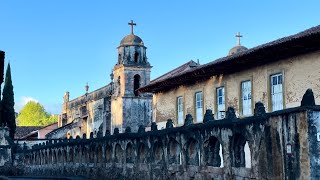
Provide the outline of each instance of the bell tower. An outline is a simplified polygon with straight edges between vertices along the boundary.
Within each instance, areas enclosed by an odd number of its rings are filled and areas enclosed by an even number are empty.
[[[112,120],[112,130],[116,127],[123,132],[125,128],[129,126],[133,132],[137,130],[140,125],[148,126],[151,122],[152,112],[151,113],[152,105],[152,95],[148,93],[140,93],[136,90],[148,84],[149,84],[151,67],[146,55],[146,48],[142,40],[139,36],[135,35],[133,29],[136,24],[132,21],[127,24],[131,26],[131,33],[122,39],[118,48],[118,60],[113,69],[114,85],[115,89],[111,103],[112,111],[111,122]]]

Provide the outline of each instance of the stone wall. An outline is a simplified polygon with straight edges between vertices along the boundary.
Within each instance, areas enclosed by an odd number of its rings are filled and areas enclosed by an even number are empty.
[[[236,118],[233,108],[229,108],[226,114],[226,118],[222,120],[213,120],[212,114],[208,110],[204,119],[205,123],[192,124],[192,117],[188,115],[185,121],[185,126],[173,128],[172,120],[168,120],[166,129],[157,130],[155,122],[151,127],[152,131],[145,132],[144,127],[140,127],[138,133],[122,133],[91,139],[74,139],[50,140],[45,144],[37,145],[26,151],[22,150],[16,155],[24,165],[23,171],[25,175],[53,176],[59,174],[64,176],[79,175],[94,179],[221,179],[302,179],[306,177],[318,177],[319,152],[311,143],[309,130],[313,127],[308,124],[320,121],[320,106],[314,106],[298,107],[270,113],[264,113],[264,107],[257,103],[255,116],[240,119]],[[312,163],[316,163],[316,167],[311,167]],[[318,144],[314,143],[317,149]]]
[[[6,127],[0,127],[0,173],[1,171],[0,175],[9,175],[13,173],[13,161],[12,157],[13,153],[14,144],[10,137],[9,136],[9,129]]]
[[[310,112],[309,114],[308,112],[309,124],[309,130],[308,132],[310,153],[311,173],[311,178],[318,179],[320,179],[320,134],[320,113],[318,112]]]

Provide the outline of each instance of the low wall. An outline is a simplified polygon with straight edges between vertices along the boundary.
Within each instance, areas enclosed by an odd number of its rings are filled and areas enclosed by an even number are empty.
[[[58,174],[64,176],[83,176],[93,179],[229,179],[301,179],[312,176],[309,157],[317,157],[310,154],[308,131],[310,117],[314,120],[317,116],[310,115],[320,112],[320,106],[287,109],[271,113],[258,113],[254,116],[243,119],[237,119],[231,110],[224,120],[210,120],[206,123],[194,124],[189,124],[187,119],[185,126],[174,128],[169,128],[173,125],[168,121],[167,128],[159,131],[153,126],[152,131],[146,132],[141,127],[138,133],[124,133],[91,139],[74,139],[50,140],[45,144],[37,145],[28,150],[22,150],[17,153],[24,167],[22,170],[25,175],[52,176]]]

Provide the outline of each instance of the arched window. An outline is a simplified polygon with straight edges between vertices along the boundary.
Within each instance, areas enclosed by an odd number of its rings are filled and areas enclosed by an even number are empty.
[[[112,147],[109,145],[108,144],[105,148],[105,158],[107,163],[111,161],[112,153]]]
[[[120,145],[121,144],[116,144],[115,149],[115,153],[114,158],[115,156],[115,162],[117,163],[121,163],[123,159],[123,151]]]
[[[137,63],[139,58],[139,53],[135,52],[134,57],[134,62]]]
[[[118,93],[117,91],[118,95],[120,95],[121,91],[120,87],[121,89],[121,78],[119,75],[117,81],[117,85]]]
[[[70,147],[69,152],[68,162],[73,163],[73,159],[74,153],[73,148],[71,148]]]
[[[139,146],[138,151],[138,157],[139,163],[146,163],[147,161],[147,154],[148,150],[145,144],[143,143],[142,142]]]
[[[251,155],[250,148],[248,144],[248,142],[244,136],[240,134],[234,134],[231,140],[231,152],[232,166],[235,167],[242,167],[251,168]]]
[[[133,159],[134,155],[133,148],[131,143],[129,143],[127,144],[126,153],[126,163],[133,163]]]
[[[118,57],[118,64],[121,64],[121,54],[119,52]]]
[[[140,77],[137,73],[134,77],[134,92],[135,96],[138,96],[140,94],[136,91],[140,86]]]
[[[199,160],[198,144],[196,140],[192,138],[190,138],[186,144],[186,159],[187,165],[199,165],[200,159]]]
[[[179,144],[176,140],[172,139],[170,139],[169,144],[167,148],[168,148],[168,163],[171,164],[181,164],[181,149]]]
[[[222,151],[222,147],[219,141],[216,137],[212,136],[208,139],[208,140],[204,142],[204,155],[203,153],[204,159],[204,163],[209,166],[219,167],[223,167],[223,160]]]
[[[162,145],[160,141],[156,141],[158,142],[155,142],[153,149],[154,157],[154,163],[156,163],[156,164],[160,162],[161,160],[162,162],[163,154]]]
[[[103,163],[103,155],[101,154],[103,154],[102,150],[102,146],[100,145],[98,145],[97,150],[97,161],[95,162],[102,163]]]

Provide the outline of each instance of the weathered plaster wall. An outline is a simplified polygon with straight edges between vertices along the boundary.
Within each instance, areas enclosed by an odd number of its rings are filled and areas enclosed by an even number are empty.
[[[165,121],[170,118],[174,120],[177,120],[176,109],[176,98],[180,96],[184,96],[184,113],[186,114],[190,113],[194,116],[195,112],[194,108],[195,100],[194,101],[195,92],[202,90],[204,94],[203,101],[203,109],[211,109],[216,112],[215,106],[216,100],[216,88],[220,86],[225,86],[225,97],[226,107],[233,106],[236,110],[236,114],[241,117],[240,108],[240,87],[242,81],[251,80],[252,82],[252,111],[255,102],[261,101],[266,105],[268,113],[270,112],[269,91],[270,75],[277,73],[283,73],[284,81],[284,108],[296,107],[300,105],[300,101],[306,89],[310,88],[314,90],[316,103],[320,104],[320,71],[318,67],[320,67],[320,51],[290,58],[277,62],[261,66],[232,74],[228,74],[212,77],[202,82],[196,82],[192,85],[187,85],[181,86],[166,92],[161,92],[154,94],[153,101],[153,110],[155,111],[152,118],[158,122]]]
[[[38,133],[38,139],[44,139],[46,134],[47,134],[53,130],[57,128],[58,128],[58,123],[53,123],[55,124],[52,124],[46,127],[39,130]]]
[[[150,81],[150,75],[151,67],[149,66],[144,65],[138,66],[140,65],[132,66],[118,65],[114,67],[113,73],[114,79],[114,83],[116,88],[115,94],[113,95],[120,96],[133,96],[134,94],[134,76],[139,74],[140,78],[140,87],[147,85]]]
[[[73,122],[75,123],[71,123],[65,126],[59,128],[53,131],[52,131],[46,135],[46,138],[49,139],[55,139],[66,138],[68,137],[67,133],[71,131],[70,130],[78,128],[81,126],[80,122]]]
[[[119,128],[120,132],[123,132],[126,127],[130,126],[132,131],[135,132],[138,130],[139,125],[143,125],[145,126],[150,125],[152,117],[152,96],[148,93],[141,93],[138,95],[135,94],[134,89],[134,75],[140,75],[139,87],[144,86],[149,83],[150,79],[150,71],[151,67],[148,65],[141,65],[137,64],[139,65],[131,66],[119,65],[115,66],[113,73],[114,76],[115,92],[112,97],[111,102],[111,124],[112,130],[115,128]]]
[[[84,133],[88,135],[92,132],[96,135],[98,133],[104,133],[103,128],[104,130],[103,125],[105,121],[111,122],[109,121],[111,120],[106,117],[107,113],[110,113],[110,109],[105,109],[108,108],[105,104],[107,104],[110,102],[110,98],[105,97],[107,98],[105,98],[89,101],[83,104],[83,106],[78,106],[77,108],[73,108],[70,113],[75,115],[74,116],[74,121],[79,123],[80,125],[79,127],[73,128],[68,131],[67,134],[74,137],[78,136],[82,137]],[[87,115],[85,116],[81,116],[80,108],[84,106],[85,106],[87,111]]]
[[[116,99],[112,99],[111,104],[111,129],[113,130],[115,128],[119,128],[120,132],[124,132],[122,131],[123,117],[123,101],[121,97],[117,97]]]
[[[150,96],[148,97],[119,97],[111,102],[112,106],[112,129],[117,128],[119,128],[120,132],[124,132],[124,129],[129,126],[130,126],[132,131],[135,132],[137,131],[139,126],[141,125],[145,126],[150,125],[152,117],[152,112],[151,108],[152,104],[152,97]]]
[[[58,125],[60,127],[64,125],[66,125],[61,122],[63,118],[64,113],[66,119],[65,123],[70,123],[76,119],[81,118],[81,112],[80,108],[84,106],[87,106],[88,103],[94,103],[95,101],[99,101],[110,98],[111,95],[113,91],[113,86],[110,82],[110,84],[91,92],[81,96],[69,101],[69,92],[66,92],[67,95],[65,95],[64,101],[61,116],[59,120]],[[103,110],[108,111],[108,108]]]
[[[122,126],[123,128],[130,127],[133,132],[137,132],[139,126],[141,125],[145,126],[149,126],[151,125],[152,113],[151,109],[152,105],[152,101],[151,96],[149,97],[144,97],[146,98],[141,97],[137,98],[130,98],[124,97],[123,102],[124,100],[124,104],[123,109],[124,107],[123,115],[124,121]]]
[[[110,118],[111,110],[110,106],[111,102],[111,94],[113,91],[113,83],[106,86],[89,93],[88,93],[73,100],[69,101],[67,97],[65,97],[65,101],[63,104],[63,108],[62,113],[59,117],[59,123],[58,121],[59,128],[48,134],[48,137],[61,138],[67,136],[71,136],[75,137],[78,136],[82,137],[85,133],[89,138],[89,134],[92,132],[96,135],[99,133],[105,134],[106,130],[110,130],[111,116]],[[66,92],[68,97],[69,93]],[[54,133],[56,135],[50,135]]]

